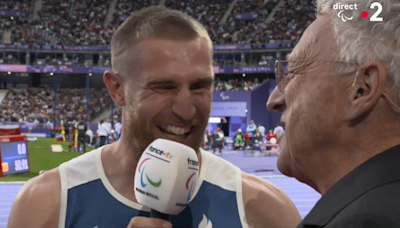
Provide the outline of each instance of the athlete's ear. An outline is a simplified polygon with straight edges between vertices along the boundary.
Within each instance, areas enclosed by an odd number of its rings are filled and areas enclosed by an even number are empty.
[[[124,94],[122,80],[117,74],[112,71],[107,71],[104,73],[103,80],[112,99],[117,105],[121,107],[125,105]]]

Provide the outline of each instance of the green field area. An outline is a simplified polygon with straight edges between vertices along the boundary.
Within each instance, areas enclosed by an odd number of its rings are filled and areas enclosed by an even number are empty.
[[[30,172],[26,173],[9,176],[1,177],[0,182],[11,181],[26,181],[33,177],[37,176],[41,170],[49,170],[54,168],[58,166],[64,162],[81,155],[81,153],[72,152],[68,152],[68,145],[70,145],[70,142],[57,142],[55,138],[38,138],[37,142],[28,142],[29,160]],[[51,152],[50,147],[53,144],[59,144],[63,146],[64,152],[60,153],[55,153]],[[87,147],[86,150],[89,151],[92,149]]]

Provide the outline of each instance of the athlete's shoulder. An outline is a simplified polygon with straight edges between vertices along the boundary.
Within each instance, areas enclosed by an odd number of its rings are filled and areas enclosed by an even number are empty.
[[[62,186],[64,190],[68,190],[77,187],[95,180],[100,178],[101,176],[100,174],[102,169],[101,152],[104,147],[101,147],[74,158],[60,165],[59,170]]]
[[[242,184],[243,200],[247,222],[250,228],[266,227],[281,228],[295,228],[300,223],[301,219],[297,210],[293,203],[282,190],[271,183],[253,175],[250,175],[242,172]]]
[[[103,147],[101,147],[96,149],[95,149],[85,153],[66,162],[61,165],[61,166],[70,165],[68,166],[72,165],[79,166],[83,164],[81,163],[93,163],[95,162],[96,154],[101,153]]]
[[[31,227],[31,228],[48,227],[58,227],[61,196],[61,182],[58,168],[46,172],[28,181],[21,189],[17,195],[11,211],[8,223],[8,228]]]
[[[226,190],[231,191],[237,191],[238,183],[240,180],[240,169],[229,162],[205,150],[201,150],[202,154],[201,155],[201,163],[200,178],[214,185]]]

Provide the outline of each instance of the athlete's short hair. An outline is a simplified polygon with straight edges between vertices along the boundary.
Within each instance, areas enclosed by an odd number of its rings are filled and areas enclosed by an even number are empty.
[[[130,45],[134,45],[141,40],[151,37],[180,41],[187,41],[199,38],[204,38],[210,47],[210,54],[212,54],[212,43],[207,31],[201,24],[191,17],[179,11],[168,9],[162,6],[152,6],[133,13],[122,24],[116,31],[113,36],[111,42],[111,56],[113,71],[118,72],[123,66],[125,57],[123,58],[119,58]]]

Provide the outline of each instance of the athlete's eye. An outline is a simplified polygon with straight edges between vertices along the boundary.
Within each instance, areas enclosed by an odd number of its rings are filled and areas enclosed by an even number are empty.
[[[202,84],[197,84],[199,85],[195,85],[191,86],[190,90],[198,90],[208,88],[210,88],[210,86]]]
[[[159,86],[154,89],[165,90],[172,90],[176,89],[176,86],[170,85],[166,85],[162,86]]]

